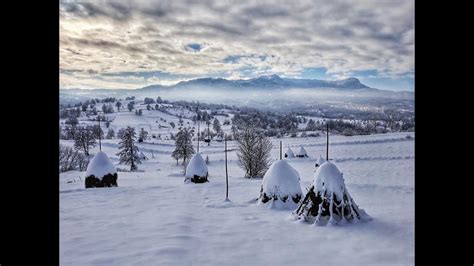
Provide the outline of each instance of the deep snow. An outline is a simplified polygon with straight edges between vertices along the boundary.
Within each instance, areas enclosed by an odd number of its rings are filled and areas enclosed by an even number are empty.
[[[200,150],[203,156],[209,156],[209,183],[184,185],[184,169],[170,156],[175,142],[163,140],[153,143],[138,143],[139,148],[150,159],[137,166],[141,172],[120,172],[120,187],[84,189],[85,172],[72,171],[60,174],[60,265],[309,265],[414,265],[414,138],[406,139],[407,132],[379,135],[346,137],[340,136],[331,137],[329,155],[344,175],[345,185],[359,206],[366,210],[374,220],[366,223],[325,227],[320,227],[294,222],[291,218],[291,211],[271,210],[255,203],[262,183],[261,179],[245,179],[243,170],[237,166],[236,145],[234,141],[228,142],[229,170],[229,197],[231,201],[224,202],[225,192],[224,143],[201,144]],[[286,160],[300,173],[300,182],[304,194],[311,183],[316,169],[314,165],[319,156],[325,156],[325,137],[312,138],[293,138],[273,139],[272,159],[279,159],[279,141],[290,147],[304,146],[310,158],[294,158]],[[114,164],[118,164],[117,152],[118,140],[103,140],[102,147]],[[72,145],[72,141],[60,141],[66,145]],[[91,153],[99,151],[96,146]]]

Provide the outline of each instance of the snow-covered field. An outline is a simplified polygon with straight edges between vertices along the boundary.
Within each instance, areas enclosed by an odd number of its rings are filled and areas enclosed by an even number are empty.
[[[272,210],[248,201],[258,198],[262,180],[243,179],[244,171],[238,167],[234,141],[229,143],[229,197],[232,202],[224,202],[225,192],[224,143],[213,142],[209,147],[202,141],[200,150],[204,158],[209,155],[209,183],[197,184],[184,184],[183,168],[170,156],[175,142],[165,140],[137,145],[150,159],[137,167],[144,172],[118,172],[118,187],[84,189],[85,172],[70,171],[60,174],[60,265],[414,265],[414,132],[412,139],[405,138],[408,132],[378,135],[345,137],[341,136],[331,137],[330,156],[343,173],[347,188],[358,205],[374,219],[370,222],[335,226],[315,226],[293,222],[290,211]],[[315,169],[314,164],[319,155],[325,156],[325,137],[273,139],[272,159],[277,159],[279,155],[279,141],[283,140],[283,153],[289,145],[296,152],[302,144],[311,158],[287,160],[299,172],[303,194],[312,181]],[[102,150],[106,152],[113,163],[117,164],[118,140],[103,140]],[[71,141],[61,141],[62,144],[73,145]],[[91,153],[99,151],[96,146]],[[118,164],[118,168],[129,168]]]

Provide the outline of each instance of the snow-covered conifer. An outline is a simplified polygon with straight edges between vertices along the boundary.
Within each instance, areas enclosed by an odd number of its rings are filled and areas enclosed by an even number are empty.
[[[137,164],[141,163],[140,157],[138,153],[138,148],[135,144],[136,138],[135,128],[128,126],[125,130],[120,142],[119,141],[120,147],[119,145],[120,152],[116,154],[118,155],[120,160],[119,163],[123,163],[131,166],[130,170],[133,171],[137,169]]]
[[[176,146],[174,152],[173,150],[172,157],[174,158],[183,159],[183,165],[185,164],[187,160],[191,158],[191,157],[195,152],[192,143],[192,139],[193,131],[188,128],[182,128],[180,127],[179,131],[176,135],[175,138],[175,142]]]

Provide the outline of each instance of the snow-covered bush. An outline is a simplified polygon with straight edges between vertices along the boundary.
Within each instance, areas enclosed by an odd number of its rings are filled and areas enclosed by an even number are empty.
[[[361,209],[360,209],[350,195],[345,186],[343,175],[333,163],[326,161],[316,171],[313,185],[309,188],[307,193],[297,210],[294,213],[298,219],[318,225],[335,224],[344,222],[365,221],[372,219]]]
[[[302,197],[302,192],[299,180],[300,180],[299,173],[284,160],[278,160],[273,163],[265,174],[262,183],[258,202],[262,204],[269,204],[270,208],[281,209],[290,209],[294,210],[298,205]]]

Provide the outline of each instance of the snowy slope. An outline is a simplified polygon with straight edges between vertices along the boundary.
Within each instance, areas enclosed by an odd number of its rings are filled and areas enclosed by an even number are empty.
[[[72,171],[60,174],[60,265],[306,265],[310,264],[325,265],[414,265],[414,139],[405,139],[406,133],[347,137],[335,136],[331,138],[330,156],[344,175],[345,183],[352,196],[374,219],[369,222],[347,226],[317,227],[293,222],[289,211],[271,210],[248,201],[257,199],[262,181],[243,179],[244,171],[237,166],[237,157],[235,153],[235,141],[228,142],[229,156],[229,197],[232,202],[224,205],[225,192],[224,143],[201,144],[200,151],[203,157],[209,156],[209,183],[184,185],[184,169],[170,156],[174,146],[173,141],[162,140],[138,145],[149,159],[137,167],[144,172],[120,172],[120,188],[83,189],[85,172]],[[314,164],[320,155],[325,157],[325,137],[313,138],[293,138],[273,139],[272,159],[279,158],[279,140],[283,141],[284,147],[299,148],[302,144],[310,158],[292,158],[287,161],[300,173],[303,195],[312,182],[315,170]],[[118,140],[103,140],[102,148],[118,168],[127,168],[117,164]],[[71,141],[60,141],[66,145],[72,145]],[[98,150],[96,146],[91,152],[95,154]]]

